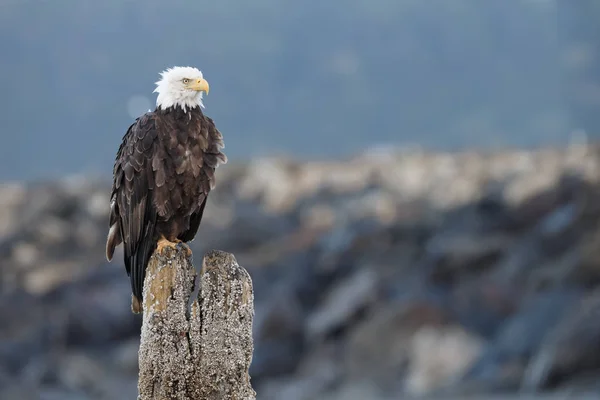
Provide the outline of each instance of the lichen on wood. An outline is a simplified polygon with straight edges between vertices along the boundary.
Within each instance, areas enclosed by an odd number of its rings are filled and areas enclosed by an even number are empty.
[[[175,399],[214,400],[219,399],[254,400],[257,396],[251,385],[248,370],[251,364],[253,351],[252,326],[254,313],[252,281],[247,271],[239,265],[232,254],[215,250],[208,252],[203,260],[197,297],[191,299],[196,278],[196,273],[187,245],[181,244],[175,249],[166,247],[161,254],[155,253],[149,261],[144,285],[143,318],[139,356],[139,400]]]

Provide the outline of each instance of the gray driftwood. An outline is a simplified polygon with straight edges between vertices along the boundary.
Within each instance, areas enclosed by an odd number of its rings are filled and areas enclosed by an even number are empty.
[[[144,284],[143,321],[139,354],[139,400],[192,399],[196,400],[229,399],[243,400],[256,398],[256,394],[251,385],[248,370],[251,363],[253,351],[252,326],[254,313],[252,281],[246,270],[239,265],[233,255],[222,251],[210,251],[204,257],[200,277],[198,297],[192,296],[196,275],[189,248],[180,244],[177,249],[165,248],[161,254],[154,253],[149,263]]]

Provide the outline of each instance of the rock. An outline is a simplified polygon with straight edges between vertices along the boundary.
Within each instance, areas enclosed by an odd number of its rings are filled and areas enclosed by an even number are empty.
[[[250,369],[250,373],[254,381],[260,381],[262,377],[267,376],[271,377],[288,374],[293,372],[300,359],[303,348],[303,312],[293,290],[287,286],[281,286],[274,291],[269,300],[256,303],[253,330],[253,335],[255,342],[253,361]]]
[[[275,213],[287,211],[293,207],[297,198],[295,191],[297,188],[294,184],[289,166],[284,160],[270,159],[261,159],[252,162],[248,167],[248,171],[245,177],[238,185],[237,193],[240,198],[249,200],[259,198],[261,199],[267,211]]]
[[[412,338],[410,347],[409,366],[405,383],[406,391],[412,395],[422,396],[456,384],[463,375],[479,356],[483,348],[484,342],[479,338],[469,333],[459,326],[451,325],[440,328],[435,328],[424,326],[417,331]]]
[[[338,352],[337,344],[331,342],[322,344],[315,348],[306,356],[298,367],[293,380],[285,379],[270,381],[262,386],[258,391],[263,397],[277,399],[282,398],[301,399],[316,399],[321,397],[323,392],[328,390],[342,375],[342,368],[337,360],[336,355]]]
[[[84,274],[84,271],[79,269],[79,263],[73,261],[69,262],[54,262],[48,263],[42,268],[33,268],[28,272],[23,274],[23,287],[30,293],[36,295],[43,295],[50,292],[63,284],[75,281]]]
[[[446,312],[437,306],[426,301],[413,300],[402,304],[390,304],[381,310],[373,311],[359,322],[348,334],[347,350],[344,356],[344,362],[347,367],[347,375],[349,379],[364,379],[372,381],[384,390],[394,390],[398,384],[397,378],[409,366],[413,336],[421,328],[427,326],[438,328],[443,326],[450,321],[449,317]]]
[[[38,221],[38,231],[39,237],[44,245],[51,245],[63,242],[68,238],[71,228],[67,222],[67,221],[57,217],[49,217],[43,220]]]
[[[366,399],[373,400],[391,400],[395,398],[386,396],[374,385],[367,382],[348,382],[335,389],[327,389],[322,387],[309,379],[299,379],[294,381],[275,382],[264,387],[259,390],[263,399],[270,400],[284,399],[297,400],[362,400]]]
[[[115,348],[110,348],[109,358],[115,366],[115,372],[129,376],[138,376],[138,353],[140,341],[139,337],[135,337],[118,344]]]
[[[472,273],[487,269],[500,257],[503,252],[510,244],[511,240],[507,235],[503,234],[488,235],[482,236],[475,233],[468,235],[452,235],[438,236],[431,239],[426,248],[428,255],[436,264],[435,276],[439,279],[444,279],[443,277],[462,275],[464,273]]]
[[[565,272],[562,276],[570,276],[574,282],[576,282],[582,285],[588,285],[592,284],[597,285],[600,281],[600,228],[590,234],[583,237],[581,243],[578,244],[574,250],[578,258],[578,262],[575,268]]]
[[[86,211],[92,218],[97,219],[104,219],[107,213],[107,206],[110,200],[110,192],[102,190],[97,190],[91,194],[85,205]]]
[[[343,377],[344,370],[338,359],[341,349],[340,342],[331,340],[312,347],[311,349],[302,360],[297,369],[296,374],[300,378],[312,381],[315,386],[324,389],[328,388],[335,384],[339,379]]]
[[[308,379],[284,379],[280,380],[274,380],[260,386],[257,391],[264,400],[277,400],[283,398],[293,400],[306,400],[319,398],[318,397],[323,388],[314,384],[314,382]]]
[[[7,238],[13,231],[18,220],[17,217],[18,214],[17,209],[23,202],[26,195],[27,191],[24,185],[17,183],[2,183],[0,186],[0,243]]]
[[[489,342],[478,361],[472,366],[463,379],[463,384],[480,386],[479,391],[514,390],[518,387],[528,359],[535,353],[548,333],[573,306],[580,299],[580,294],[575,291],[550,291],[526,300],[519,310],[509,319],[497,333],[495,338]]]
[[[543,235],[548,236],[557,236],[569,227],[574,222],[577,215],[577,209],[574,203],[571,202],[557,208],[551,212],[545,217],[542,220],[539,227]]]
[[[336,221],[336,213],[332,206],[324,204],[317,204],[305,209],[301,216],[301,223],[305,225],[309,229],[321,230],[325,231],[333,228]]]
[[[24,242],[18,242],[13,248],[13,252],[12,257],[16,263],[22,266],[28,267],[32,267],[37,260],[39,256],[39,252],[34,244]]]
[[[332,288],[324,302],[317,311],[308,317],[306,328],[306,336],[309,341],[315,341],[327,334],[339,329],[345,324],[351,321],[359,313],[371,305],[377,299],[377,287],[378,283],[376,273],[369,269],[360,269],[351,276],[341,281]]]
[[[48,303],[53,305],[60,311],[64,318],[65,340],[72,345],[100,345],[115,340],[123,340],[139,334],[139,328],[141,324],[141,316],[132,315],[130,307],[131,301],[129,280],[125,274],[116,274],[112,271],[100,271],[96,270],[84,279],[48,294],[45,298]]]
[[[0,356],[2,368],[7,373],[13,375],[17,373],[33,359],[51,347],[53,340],[59,332],[49,320],[47,311],[37,298],[21,290],[16,291],[0,297],[0,314],[5,322],[0,327]]]
[[[579,373],[584,372],[593,373],[600,369],[600,318],[600,292],[595,292],[581,302],[569,305],[568,313],[561,313],[561,321],[545,335],[539,349],[529,363],[522,382],[522,389],[526,391],[538,391],[554,384],[575,372]]]
[[[480,278],[476,277],[469,279],[464,277],[454,285],[445,301],[450,305],[448,307],[455,319],[467,329],[487,339],[492,339],[497,332],[518,309],[523,295],[523,291],[513,286],[499,283],[484,276]]]
[[[336,389],[326,392],[325,394],[318,397],[314,397],[314,400],[320,399],[321,400],[361,400],[365,399],[376,400],[391,400],[398,397],[386,396],[381,390],[371,383],[365,382],[349,382]]]
[[[8,400],[41,400],[52,399],[47,397],[40,397],[38,393],[34,389],[19,385],[10,384],[6,386],[0,387],[0,398]],[[63,397],[60,399],[64,399],[67,397]]]
[[[63,386],[70,390],[80,390],[97,391],[103,381],[107,379],[105,370],[91,357],[85,354],[77,353],[64,355],[61,359],[57,369],[58,377]]]
[[[598,397],[598,393],[600,393],[600,383],[598,379],[597,371],[590,371],[592,372],[579,374],[575,378],[566,381],[559,385],[555,390],[556,393],[563,398],[576,398],[580,399],[585,398],[593,399]]]

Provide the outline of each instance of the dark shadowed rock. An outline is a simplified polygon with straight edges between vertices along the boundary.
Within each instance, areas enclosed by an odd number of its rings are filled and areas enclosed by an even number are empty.
[[[522,389],[526,391],[535,391],[554,386],[566,377],[579,373],[593,373],[600,370],[600,292],[596,292],[578,302],[568,304],[567,312],[561,314],[560,322],[551,328],[544,337],[538,350],[529,363],[522,382]]]
[[[466,328],[488,339],[492,339],[506,321],[519,307],[523,293],[516,287],[498,282],[484,276],[480,277],[464,278],[456,283],[449,291],[447,300],[448,307],[456,319]]]
[[[494,339],[490,341],[482,355],[465,376],[462,385],[476,387],[478,392],[514,390],[519,386],[528,359],[538,350],[541,343],[548,334],[558,323],[564,315],[570,311],[580,298],[581,294],[576,291],[552,291],[530,298],[524,302],[520,309],[500,328]]]
[[[49,307],[56,310],[64,321],[64,340],[69,344],[78,346],[82,345],[103,344],[108,342],[122,340],[136,334],[141,323],[140,318],[131,314],[130,307],[130,284],[120,271],[115,270],[114,266],[102,266],[105,268],[95,271],[79,282],[69,284],[45,296],[44,300]]]
[[[270,300],[255,304],[255,316],[253,328],[253,335],[255,342],[253,361],[250,370],[253,381],[260,382],[261,378],[288,374],[293,372],[300,359],[304,346],[303,324],[304,320],[303,312],[294,290],[287,285],[281,285],[273,291]]]
[[[413,301],[399,304],[390,304],[379,310],[373,310],[367,315],[353,328],[349,331],[346,351],[344,357],[348,376],[354,379],[360,378],[370,380],[383,387],[391,388],[399,384],[398,380],[406,371],[410,361],[411,341],[414,334],[421,328],[427,326],[438,328],[443,326],[450,321],[449,317],[443,309],[431,302],[414,299]]]
[[[309,341],[315,341],[321,339],[326,335],[340,329],[347,323],[352,323],[354,318],[374,303],[378,296],[378,283],[375,271],[368,269],[359,269],[347,278],[338,281],[330,290],[327,296],[316,312],[310,315],[306,323],[306,336]]]

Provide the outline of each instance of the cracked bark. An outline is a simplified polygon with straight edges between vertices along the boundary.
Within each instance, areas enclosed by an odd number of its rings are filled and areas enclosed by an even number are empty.
[[[197,275],[187,248],[184,244],[176,249],[167,248],[160,254],[155,253],[149,261],[144,284],[143,317],[139,355],[139,379],[138,383],[139,399],[144,400],[186,399],[203,400],[223,399],[254,400],[257,396],[251,385],[248,371],[251,363],[253,350],[252,327],[254,313],[252,281],[247,271],[239,265],[232,254],[214,250],[207,253],[204,258],[200,275],[198,296],[192,296]]]

